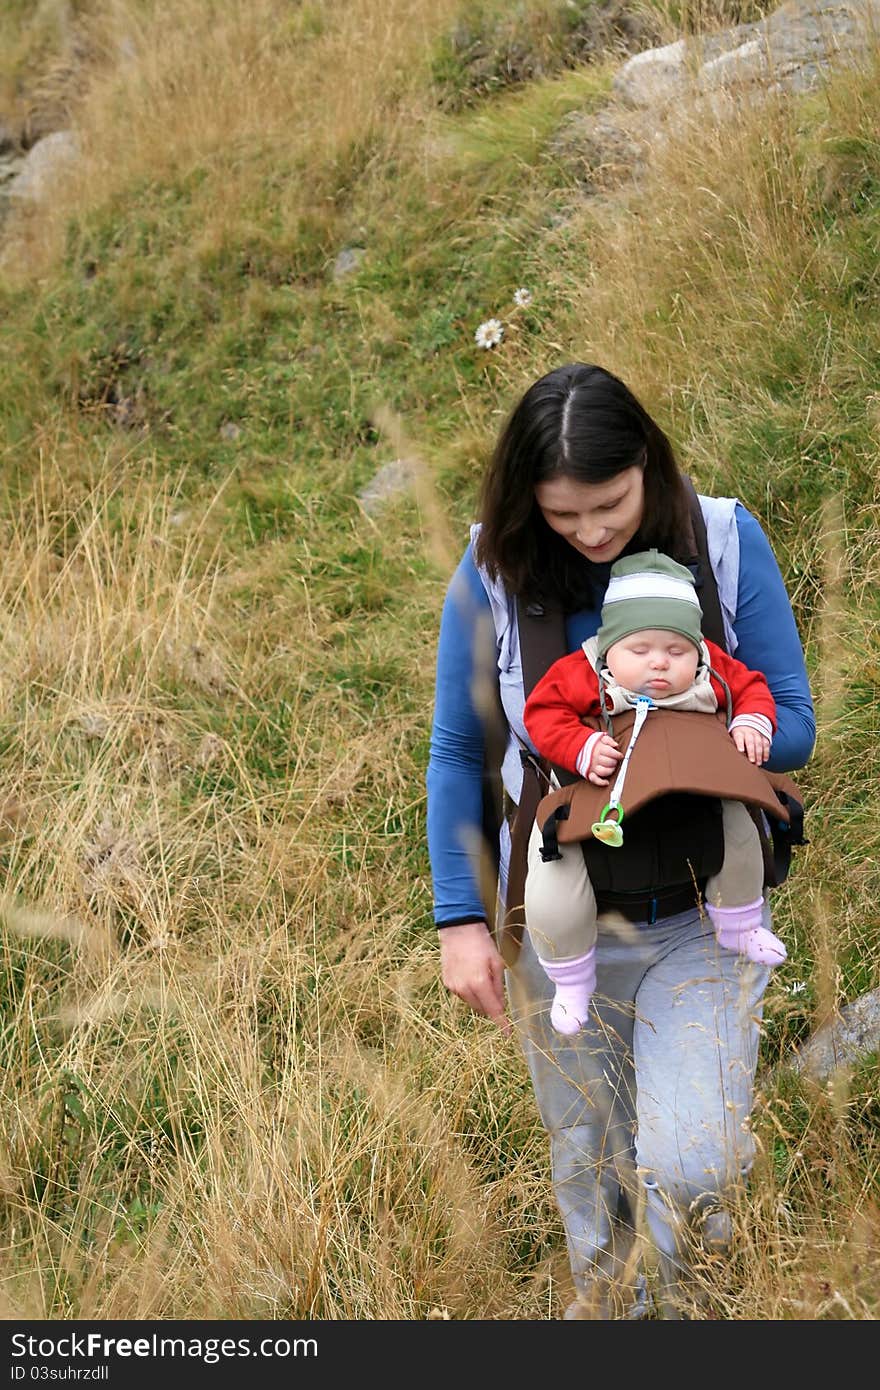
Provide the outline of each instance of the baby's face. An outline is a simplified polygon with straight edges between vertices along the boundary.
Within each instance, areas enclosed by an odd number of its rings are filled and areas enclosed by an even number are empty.
[[[681,635],[665,630],[641,630],[616,642],[608,649],[605,659],[609,669],[616,682],[628,690],[657,699],[682,693],[693,683],[699,662],[699,654],[694,644]]]

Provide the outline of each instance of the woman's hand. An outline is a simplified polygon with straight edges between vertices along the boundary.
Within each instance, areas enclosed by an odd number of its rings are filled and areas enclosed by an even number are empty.
[[[442,980],[446,988],[461,999],[477,1012],[489,1018],[508,1036],[512,1030],[504,1008],[504,961],[495,946],[487,926],[482,920],[451,926],[439,929]]]

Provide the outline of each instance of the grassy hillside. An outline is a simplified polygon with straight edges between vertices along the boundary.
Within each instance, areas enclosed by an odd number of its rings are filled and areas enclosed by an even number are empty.
[[[43,100],[77,133],[81,155],[49,207],[19,210],[0,230],[0,512],[5,659],[0,670],[3,871],[0,1192],[0,1313],[9,1318],[541,1318],[558,1316],[570,1292],[560,1224],[549,1194],[546,1151],[519,1050],[448,997],[440,984],[424,835],[424,784],[439,604],[466,537],[481,469],[501,419],[527,381],[565,359],[598,360],[629,380],[664,424],[698,485],[741,497],[767,527],[794,600],[816,693],[820,742],[806,773],[810,840],[774,907],[790,955],[768,990],[756,1127],[760,1153],[731,1271],[704,1266],[713,1318],[874,1318],[878,1312],[878,1058],[818,1089],[777,1066],[834,1007],[879,984],[877,684],[880,677],[880,398],[878,65],[873,58],[808,99],[775,103],[726,127],[696,120],[655,159],[649,177],[613,201],[586,197],[551,142],[564,116],[607,101],[620,33],[586,41],[589,6],[384,0],[292,5],[281,0],[84,0],[81,4],[5,7],[0,118],[21,129]],[[383,463],[404,460],[413,484],[374,515],[357,498]],[[640,15],[661,38],[711,22],[707,9]],[[482,352],[473,332],[493,315],[505,324],[501,344]]]

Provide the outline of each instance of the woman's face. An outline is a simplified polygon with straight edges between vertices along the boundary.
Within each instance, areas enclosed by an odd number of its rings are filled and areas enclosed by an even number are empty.
[[[587,483],[562,475],[535,485],[535,500],[549,526],[589,560],[598,563],[612,561],[618,557],[638,530],[641,523],[644,503],[644,475],[641,466],[632,466],[605,482]]]

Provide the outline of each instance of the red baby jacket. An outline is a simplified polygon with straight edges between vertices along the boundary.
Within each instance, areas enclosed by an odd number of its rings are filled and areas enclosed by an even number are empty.
[[[598,717],[600,713],[598,676],[581,648],[555,661],[533,690],[524,705],[524,724],[539,754],[558,766],[574,772],[577,758],[590,732],[581,721],[583,717]],[[734,717],[741,714],[759,714],[768,718],[774,733],[776,728],[776,706],[765,677],[729,655],[711,641],[705,639],[712,673],[717,673],[730,687]],[[725,709],[726,697],[720,681],[710,672],[710,682],[720,709]]]

